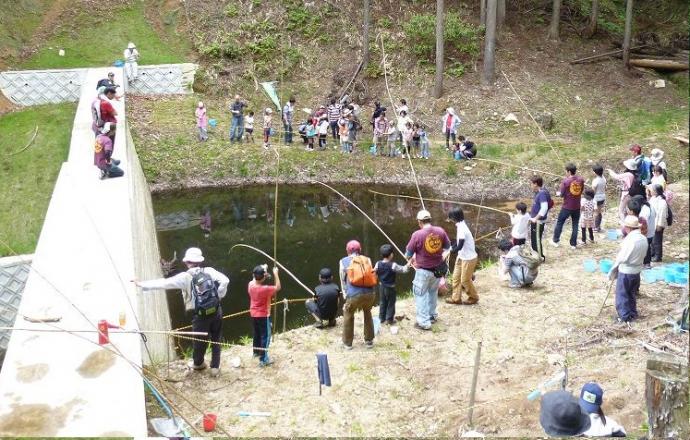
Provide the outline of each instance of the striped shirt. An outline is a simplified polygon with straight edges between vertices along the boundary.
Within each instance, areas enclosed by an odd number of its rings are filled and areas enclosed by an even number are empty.
[[[327,110],[329,123],[332,122],[339,121],[337,120],[341,117],[342,111],[342,105],[338,104],[332,104],[330,105],[329,105]]]

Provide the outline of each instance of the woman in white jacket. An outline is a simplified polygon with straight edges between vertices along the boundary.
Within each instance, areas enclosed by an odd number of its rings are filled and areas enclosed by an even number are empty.
[[[442,133],[444,134],[446,141],[446,149],[450,151],[450,146],[449,141],[452,139],[453,146],[455,144],[457,131],[460,125],[461,121],[459,117],[455,113],[453,108],[449,106],[446,111],[442,118]]]

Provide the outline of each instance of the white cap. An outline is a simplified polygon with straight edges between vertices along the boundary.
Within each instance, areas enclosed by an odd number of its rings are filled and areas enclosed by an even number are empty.
[[[272,109],[270,108],[266,108],[265,111],[266,114],[268,114],[272,113]]]
[[[104,134],[105,134],[109,133],[113,124],[110,122],[105,122],[105,123],[101,129],[101,133]]]
[[[417,214],[417,220],[426,220],[431,219],[431,215],[429,211],[425,210],[420,210]]]
[[[453,108],[452,107],[448,107],[447,110],[448,113],[452,115],[456,114],[455,113]]]
[[[135,44],[133,42],[129,42],[127,48],[130,49],[136,48]]]
[[[193,247],[186,250],[184,257],[182,260],[183,262],[196,263],[200,263],[204,261],[204,258],[200,249],[195,247]]]
[[[204,106],[203,102],[201,101],[198,102],[198,107],[201,108],[205,107]]]

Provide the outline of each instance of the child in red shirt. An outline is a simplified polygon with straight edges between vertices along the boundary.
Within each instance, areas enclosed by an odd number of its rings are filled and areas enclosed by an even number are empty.
[[[259,365],[263,367],[274,363],[269,359],[268,352],[268,348],[271,335],[271,331],[270,308],[271,300],[281,288],[277,266],[273,268],[273,274],[275,278],[275,285],[267,285],[270,275],[267,274],[267,265],[259,265],[254,268],[253,273],[253,280],[248,283],[248,294],[250,298],[250,314],[253,324],[253,355],[259,357],[260,362]]]

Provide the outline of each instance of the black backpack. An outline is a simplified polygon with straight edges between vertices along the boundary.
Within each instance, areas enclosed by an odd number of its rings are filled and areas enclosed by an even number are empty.
[[[632,182],[630,187],[628,191],[628,193],[631,198],[635,196],[636,195],[641,195],[646,198],[645,193],[645,189],[643,185],[639,175],[635,174]]]
[[[670,206],[667,203],[667,226],[669,226],[669,227],[673,225],[673,213]]]
[[[207,316],[215,314],[218,311],[220,303],[217,286],[215,282],[208,273],[205,273],[202,268],[199,272],[192,277],[191,289],[194,305],[195,314],[201,316]]]

